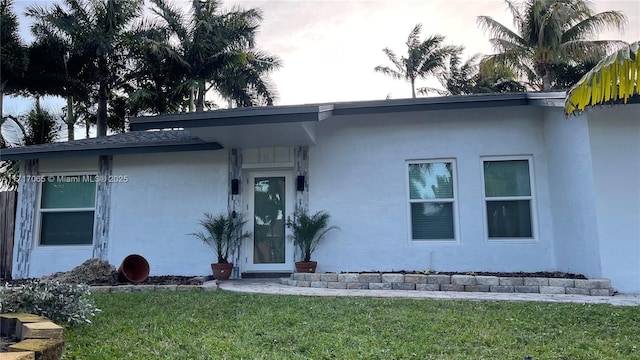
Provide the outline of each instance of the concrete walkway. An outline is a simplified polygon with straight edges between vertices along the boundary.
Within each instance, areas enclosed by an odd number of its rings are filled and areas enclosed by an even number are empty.
[[[399,298],[430,299],[466,300],[487,301],[504,301],[525,302],[529,301],[563,303],[607,304],[619,306],[640,306],[640,295],[591,296],[575,295],[508,293],[455,292],[435,291],[395,290],[352,290],[317,288],[296,287],[280,284],[278,279],[243,279],[241,280],[230,280],[219,282],[211,281],[204,284],[202,288],[211,289],[217,287],[222,290],[241,293],[271,294],[280,295],[323,296],[341,297],[345,296],[358,297]]]

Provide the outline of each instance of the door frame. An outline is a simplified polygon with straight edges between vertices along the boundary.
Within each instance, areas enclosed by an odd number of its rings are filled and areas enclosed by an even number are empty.
[[[293,242],[288,239],[289,231],[285,226],[285,262],[276,264],[255,264],[253,251],[254,247],[254,205],[255,199],[254,190],[255,178],[268,177],[285,177],[285,219],[287,219],[293,214],[295,205],[295,191],[293,181],[293,170],[270,170],[260,169],[258,170],[245,170],[243,177],[245,180],[243,186],[243,202],[243,206],[246,223],[245,229],[253,234],[248,240],[243,242],[241,257],[241,272],[288,272],[293,271],[294,265],[294,247]]]

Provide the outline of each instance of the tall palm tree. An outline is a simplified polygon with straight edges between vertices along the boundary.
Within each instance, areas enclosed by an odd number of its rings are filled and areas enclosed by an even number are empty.
[[[40,105],[39,97],[36,96],[35,102],[28,114],[17,117],[7,117],[2,121],[0,121],[0,149],[20,146],[52,143],[57,139],[59,127],[55,116],[46,110],[42,109]],[[16,190],[18,185],[17,178],[19,174],[19,164],[17,161],[9,160],[7,161],[0,161],[0,186],[12,190]]]
[[[32,6],[27,9],[26,15],[35,19],[36,24],[32,30],[36,35],[42,33],[56,37],[62,42],[68,44],[71,52],[86,59],[84,70],[87,81],[97,88],[98,107],[97,114],[97,136],[105,136],[107,127],[107,103],[114,85],[119,79],[124,68],[127,57],[125,39],[128,35],[131,24],[141,13],[143,0],[63,0],[64,7],[57,4],[48,9],[38,6]]]
[[[565,103],[565,113],[569,115],[583,111],[587,105],[594,106],[616,102],[628,103],[629,98],[640,96],[640,41],[636,41],[603,59],[577,83],[569,90]]]
[[[74,113],[74,101],[87,101],[90,89],[83,77],[83,69],[86,59],[74,53],[72,54],[67,44],[60,42],[57,38],[40,34],[35,41],[27,48],[29,60],[28,67],[23,80],[24,92],[36,97],[48,95],[61,96],[67,99],[66,115],[64,119],[67,129],[67,141],[74,141],[74,130],[78,115]]]
[[[599,31],[609,28],[622,30],[626,23],[626,17],[620,12],[610,11],[594,14],[586,0],[526,0],[521,3],[504,0],[513,17],[515,31],[487,16],[478,17],[478,24],[492,35],[490,42],[497,53],[489,57],[497,62],[504,64],[528,80],[530,86],[535,89],[548,90],[554,87],[553,67],[561,64],[578,64],[582,62],[601,58],[606,52],[625,44],[620,41],[592,40]]]
[[[9,94],[14,93],[20,89],[20,82],[26,70],[28,59],[26,49],[21,40],[18,30],[18,22],[17,17],[13,11],[13,0],[0,0],[0,117],[2,116],[3,104],[3,98],[5,93]]]
[[[243,105],[256,105],[262,100],[268,104],[273,102],[273,92],[264,76],[282,65],[277,57],[268,55],[255,49],[255,35],[262,19],[260,11],[252,8],[247,10],[236,8],[228,12],[221,12],[219,0],[192,0],[188,15],[184,15],[165,0],[151,0],[154,5],[152,9],[162,20],[162,25],[174,40],[176,45],[172,47],[174,53],[186,67],[182,84],[178,90],[186,89],[189,93],[190,110],[203,111],[205,104],[205,95],[211,88]]]
[[[406,57],[403,56],[398,59],[397,55],[387,47],[382,50],[393,64],[394,68],[387,66],[378,66],[374,68],[374,71],[390,76],[395,79],[404,80],[411,84],[412,92],[412,97],[416,98],[415,80],[420,79],[425,79],[429,76],[434,76],[446,69],[447,61],[448,57],[455,52],[455,47],[442,45],[445,37],[441,35],[433,35],[421,41],[420,36],[422,25],[417,23],[411,31],[406,42],[408,52]]]

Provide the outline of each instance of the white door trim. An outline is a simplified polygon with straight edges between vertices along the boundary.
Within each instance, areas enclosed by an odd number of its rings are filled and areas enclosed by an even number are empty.
[[[253,235],[255,218],[254,215],[254,203],[255,199],[254,190],[255,179],[262,177],[285,177],[285,219],[290,217],[294,211],[295,201],[295,196],[292,170],[262,170],[247,170],[242,191],[247,196],[243,196],[244,203],[243,208],[247,222],[246,229],[252,233],[251,237],[243,243],[241,258],[241,272],[283,272],[293,271],[294,265],[294,247],[291,241],[285,238],[285,262],[274,264],[258,264],[254,263],[254,239]],[[285,237],[290,232],[285,228]]]

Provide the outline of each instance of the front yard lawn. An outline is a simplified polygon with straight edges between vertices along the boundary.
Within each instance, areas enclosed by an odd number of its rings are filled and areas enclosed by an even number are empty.
[[[391,359],[524,359],[528,354],[535,359],[640,359],[640,307],[615,307],[607,305],[456,301],[397,299],[312,297],[237,294],[222,291],[212,292],[191,291],[185,292],[125,293],[93,295],[101,312],[90,325],[66,329],[66,349],[63,359]]]

